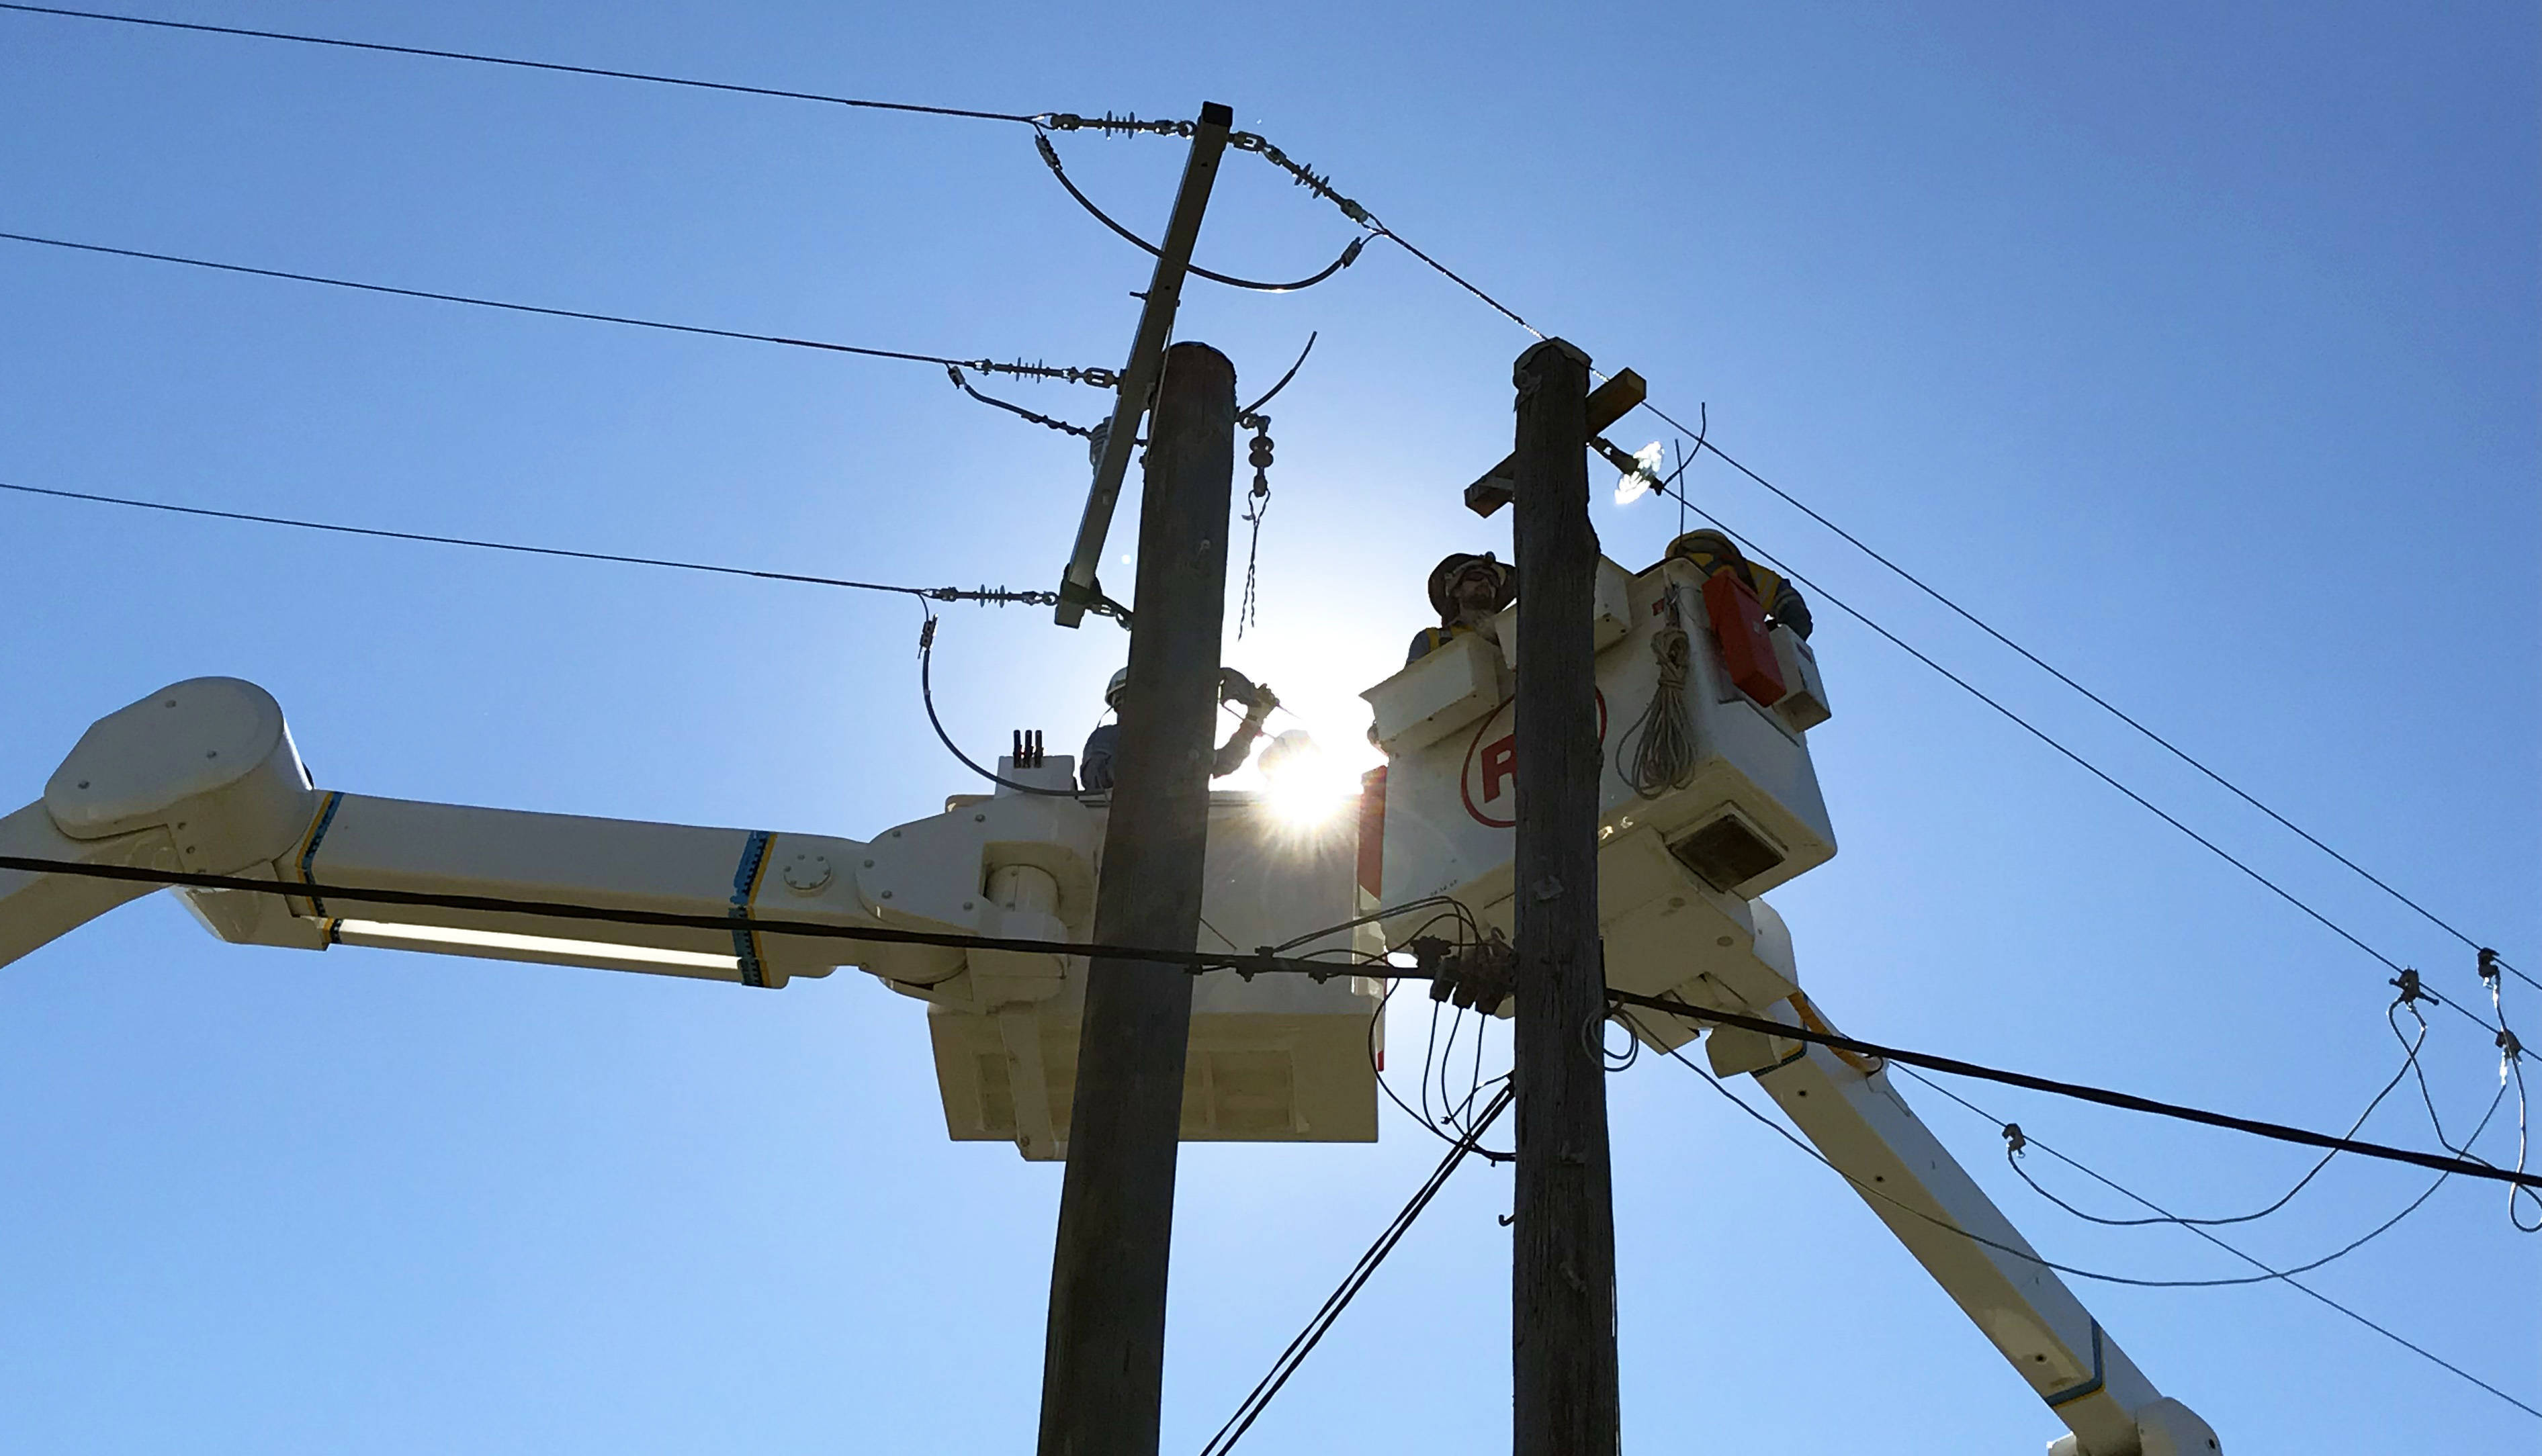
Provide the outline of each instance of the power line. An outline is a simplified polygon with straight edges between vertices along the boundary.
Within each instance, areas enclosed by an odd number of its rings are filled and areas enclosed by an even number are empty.
[[[2211,1287],[2218,1283],[2243,1284],[2282,1280],[2529,1414],[2542,1418],[2542,1412],[2322,1295],[2199,1228],[2192,1230],[2265,1272],[2258,1279],[2209,1281],[2149,1280],[2093,1272],[2049,1261],[2032,1252],[1989,1239],[1906,1203],[1877,1185],[1866,1183],[1836,1165],[1787,1128],[1763,1114],[1674,1048],[1667,1055],[1702,1077],[1708,1085],[1748,1116],[1848,1183],[1867,1198],[1875,1198],[1947,1232],[2020,1260],[2077,1277],[2137,1287]],[[2138,1198],[2148,1207],[2156,1206]]]
[[[1243,954],[855,926],[792,918],[660,911],[510,897],[478,896],[312,883],[291,884],[247,877],[0,854],[0,869],[303,899],[332,899],[728,933],[737,930],[819,939],[1142,961],[1185,967],[1189,971],[1234,970],[1240,976],[1301,973],[1320,982],[1344,974],[1419,980],[1418,973],[1381,962],[1335,962],[1280,956],[1269,949]],[[2333,1147],[2355,1154],[2525,1187],[2542,1188],[2542,1173],[2511,1172],[2483,1162],[2401,1149],[1877,1044],[1829,1032],[1609,988],[1609,1000],[1702,1024],[1726,1025],[1941,1071],[2314,1147]]]
[[[2515,1173],[2476,1160],[2408,1150],[2156,1100],[2104,1088],[2042,1077],[1934,1055],[1893,1048],[1833,1033],[1609,987],[1608,998],[1618,1004],[1660,1012],[1696,1025],[1717,1024],[1945,1072],[2319,1148],[2325,1148],[2516,1185],[2542,1187],[2542,1174]]]
[[[1799,510],[1896,575],[2178,759],[2470,948],[2485,949],[2480,942],[2292,821],[2133,716],[2000,630],[1805,502],[1704,439],[1697,438],[1696,452],[1707,450],[1744,476]],[[1675,428],[1685,428],[1664,411],[1646,401],[1643,406]],[[2540,990],[2542,983],[2511,966],[2505,967]]]
[[[2408,969],[2283,887],[2157,805],[2041,728],[1822,586],[1761,549],[1684,495],[1682,488],[1663,484],[1658,488],[1676,497],[1706,522],[1738,542],[1742,548],[1848,615],[2114,789],[2157,817],[2394,973],[2401,974]],[[2500,1029],[2469,1009],[2447,998],[2441,1002],[2494,1035]]]
[[[603,323],[678,333],[758,342],[863,357],[1089,384],[1105,390],[1117,386],[1117,372],[1102,368],[1068,367],[986,359],[957,359],[944,356],[576,310],[397,286],[11,232],[0,232],[0,240],[107,255],[162,262],[232,273],[546,317]]]
[[[1186,261],[1183,268],[1190,274],[1243,290],[1271,293],[1295,292],[1314,286],[1355,262],[1368,240],[1363,237],[1353,239],[1336,258],[1314,274],[1290,282],[1262,282],[1217,272]],[[1157,258],[1162,255],[1159,249],[1110,216],[1070,180],[1048,135],[1036,131],[1036,144],[1040,155],[1051,174],[1082,208],[1118,237]]]
[[[823,104],[864,109],[1028,124],[1040,119],[1034,115],[866,99],[479,53],[291,33],[16,3],[0,3],[0,11],[114,23],[156,29],[283,41],[311,45],[468,62],[502,67],[633,81],[674,87]]]
[[[1670,1049],[1666,1055],[1699,1075],[1728,1100],[1803,1153],[1854,1186],[1863,1196],[1887,1203],[1930,1225],[2025,1263],[2078,1278],[2131,1287],[2170,1289],[2236,1287],[2271,1281],[2283,1276],[2274,1269],[2252,1276],[2194,1279],[2149,1278],[2087,1269],[2048,1259],[2022,1245],[2006,1243],[1975,1232],[1950,1219],[1910,1204],[1875,1183],[1867,1183],[1836,1163],[1790,1128],[1783,1127],[1729,1089],[1717,1076],[1697,1065],[1678,1049]],[[2383,1232],[2427,1200],[2425,1193],[2401,1214],[2338,1252],[2285,1273],[2301,1273],[2336,1260]]]
[[[2369,1330],[2531,1415],[2542,1417],[2542,1412],[2345,1305],[2266,1264],[2202,1227],[2203,1220],[2178,1218],[2146,1198],[2033,1136],[2027,1143],[2170,1221],[2175,1222],[2254,1268],[2275,1274],[2277,1279]],[[1986,1122],[1997,1123],[1992,1115],[1949,1088],[1909,1069],[1908,1075]]]
[[[792,583],[906,595],[932,601],[956,601],[1046,606],[1055,603],[1056,593],[990,587],[967,588],[945,587],[926,588],[672,559],[593,551],[330,523],[12,483],[0,481],[0,490],[30,495],[359,537],[438,545],[530,555],[645,566]]]
[[[1106,215],[1069,182],[1041,129],[1096,129],[1107,133],[1184,135],[1188,123],[1112,117],[1090,118],[1063,112],[1013,113],[884,101],[444,49],[15,3],[0,3],[6,11],[467,62],[872,109],[1023,124],[1035,127],[1045,161],[1074,197],[1116,233],[1152,253],[1154,249]],[[1792,505],[1943,606],[2469,947],[2481,949],[2480,942],[2309,832],[1824,515],[1700,437],[1696,451],[1708,450],[1752,480]],[[768,341],[881,357],[991,369],[986,361],[965,361],[464,298],[0,233],[12,239],[315,282],[528,312]],[[1394,242],[1418,260],[1536,338],[1546,336],[1520,314],[1331,188],[1330,182],[1253,133],[1232,136],[1230,144],[1261,155],[1375,235]],[[1261,283],[1194,268],[1200,275],[1232,286],[1285,292],[1319,282],[1355,259],[1363,240],[1357,240],[1323,271],[1293,283]],[[2503,967],[2538,990],[2542,981],[2502,960]],[[1686,427],[1653,402],[1643,406],[1682,432]]]
[[[1412,1197],[1351,1270],[1230,1417],[1202,1448],[1202,1456],[1223,1456],[1234,1448],[1315,1347],[1467,1155],[1475,1151],[1480,1137],[1513,1100],[1513,1088],[1505,1083]]]

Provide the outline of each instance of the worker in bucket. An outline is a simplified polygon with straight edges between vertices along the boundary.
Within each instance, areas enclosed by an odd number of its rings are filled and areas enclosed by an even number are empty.
[[[1813,624],[1808,606],[1799,591],[1778,574],[1747,560],[1733,542],[1722,532],[1707,529],[1690,532],[1672,542],[1665,553],[1668,558],[1685,560],[1707,578],[1725,571],[1731,572],[1752,589],[1770,623],[1790,626],[1798,637],[1806,640],[1811,634]]]
[[[1244,717],[1226,744],[1217,749],[1211,767],[1212,778],[1230,775],[1244,764],[1253,745],[1263,732],[1264,719],[1280,704],[1267,685],[1257,685],[1235,670],[1223,668],[1219,688],[1220,701],[1244,708]],[[1114,785],[1114,762],[1121,729],[1117,721],[1097,725],[1084,744],[1079,770],[1080,787],[1086,793],[1109,793]],[[1128,681],[1127,668],[1113,673],[1105,691],[1106,706],[1118,715]]]
[[[1515,565],[1498,562],[1492,553],[1474,554],[1458,552],[1448,555],[1435,566],[1427,581],[1430,603],[1441,619],[1440,626],[1422,628],[1412,640],[1406,658],[1407,665],[1446,645],[1456,636],[1471,632],[1496,641],[1495,617],[1517,599],[1518,579]]]

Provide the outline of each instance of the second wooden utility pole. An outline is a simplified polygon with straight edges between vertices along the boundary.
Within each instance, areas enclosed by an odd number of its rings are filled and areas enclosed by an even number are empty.
[[[1520,588],[1517,634],[1515,848],[1517,1169],[1514,1213],[1514,1456],[1610,1456],[1620,1445],[1613,1229],[1603,1048],[1607,1004],[1598,911],[1597,828],[1602,754],[1594,671],[1593,604],[1600,549],[1589,516],[1587,462],[1589,358],[1558,338],[1534,345],[1518,359],[1513,536]]]
[[[1153,1456],[1159,1446],[1167,1272],[1193,979],[1179,966],[1098,957],[1087,977],[1052,1278],[1039,1439],[1041,1456]],[[1092,936],[1098,943],[1187,950],[1198,943],[1234,473],[1234,372],[1227,357],[1205,344],[1184,342],[1167,349],[1150,424],[1129,660]]]

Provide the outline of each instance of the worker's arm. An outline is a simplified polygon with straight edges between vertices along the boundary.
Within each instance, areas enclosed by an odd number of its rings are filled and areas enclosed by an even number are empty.
[[[1213,762],[1212,776],[1219,777],[1234,773],[1244,764],[1253,744],[1261,735],[1268,713],[1278,707],[1278,700],[1267,686],[1256,685],[1233,669],[1222,669],[1221,699],[1232,704],[1243,704],[1246,714],[1227,743],[1218,749]]]

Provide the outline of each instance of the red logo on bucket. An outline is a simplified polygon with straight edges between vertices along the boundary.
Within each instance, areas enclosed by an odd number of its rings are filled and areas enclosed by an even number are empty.
[[[1507,829],[1515,826],[1514,790],[1517,776],[1516,733],[1506,725],[1514,699],[1505,699],[1481,722],[1469,744],[1460,774],[1460,798],[1465,811],[1475,822],[1488,828]],[[1597,693],[1598,730],[1602,748],[1607,727],[1607,705],[1602,691]],[[1493,810],[1509,814],[1508,818],[1495,817]]]

